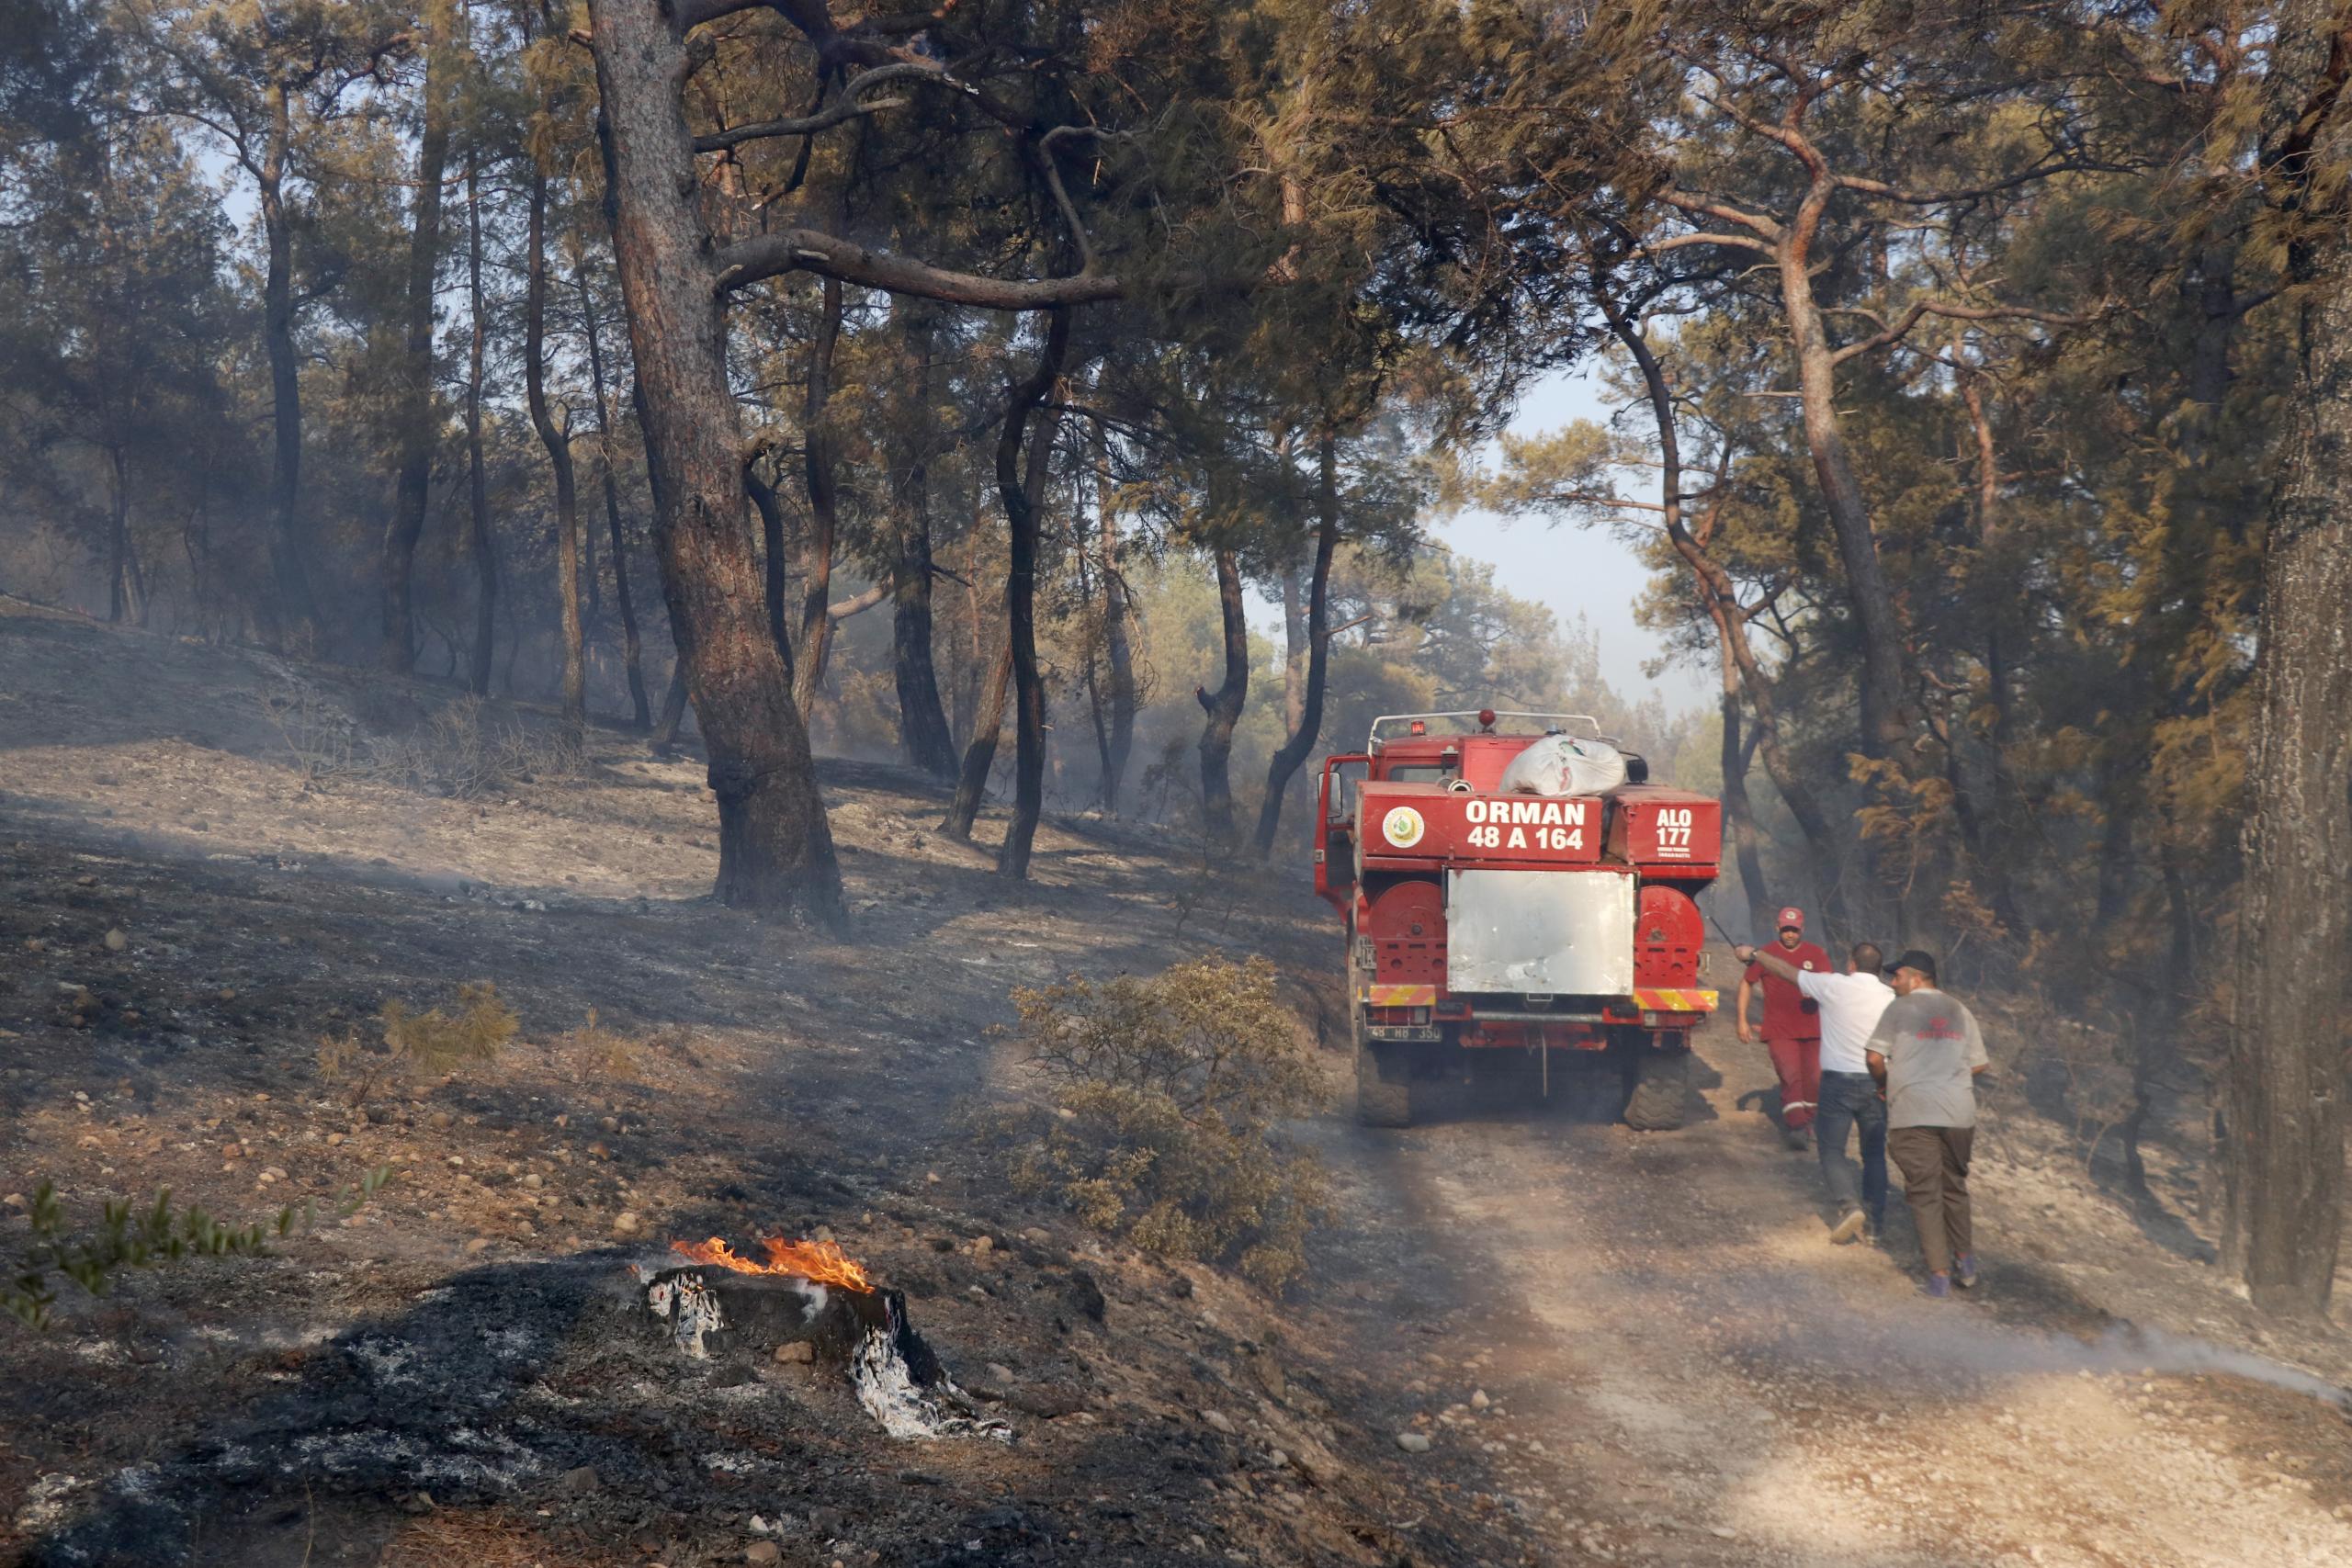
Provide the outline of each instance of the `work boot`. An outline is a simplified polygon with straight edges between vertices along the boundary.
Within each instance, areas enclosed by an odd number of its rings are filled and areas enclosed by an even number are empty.
[[[1951,1275],[1947,1272],[1930,1272],[1921,1288],[1923,1293],[1930,1298],[1946,1299],[1951,1296],[1952,1288]]]
[[[1786,1146],[1793,1151],[1802,1152],[1807,1150],[1809,1144],[1806,1130],[1801,1126],[1783,1126],[1782,1134]]]
[[[1964,1254],[1954,1258],[1953,1282],[1962,1289],[1973,1289],[1978,1281],[1978,1268],[1973,1254]]]
[[[1863,1209],[1857,1207],[1848,1211],[1830,1232],[1829,1238],[1834,1245],[1845,1245],[1852,1242],[1864,1233],[1868,1221]]]

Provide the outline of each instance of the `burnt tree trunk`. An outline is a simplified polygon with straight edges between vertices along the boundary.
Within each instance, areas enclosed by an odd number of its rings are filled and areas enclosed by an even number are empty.
[[[971,735],[961,761],[956,795],[940,830],[950,839],[968,842],[984,799],[987,783],[994,763],[1013,671],[1010,638],[1001,648],[979,703]]]
[[[661,0],[594,0],[590,8],[615,251],[628,311],[655,501],[654,536],[667,599],[718,804],[720,863],[714,897],[729,906],[789,914],[836,928],[845,923],[839,870],[801,714],[793,703],[789,677],[764,620],[761,574],[744,522],[741,429],[727,375],[722,310],[708,237],[695,201],[693,144],[680,96],[688,64],[683,40]]]
[[[435,275],[441,240],[442,192],[455,99],[455,0],[433,0],[424,12],[425,70],[413,215],[402,304],[404,343],[393,403],[398,466],[393,503],[383,539],[379,561],[381,609],[379,664],[391,672],[406,674],[413,665],[415,651],[412,601],[413,558],[426,518],[436,433],[433,366]]]
[[[1736,662],[1719,633],[1722,802],[1747,908],[1751,937],[1760,940],[1776,923],[1775,907],[1765,880],[1760,856],[1760,837],[1746,781],[1750,751],[1744,742],[1740,677]]]
[[[1012,392],[995,456],[995,475],[1009,529],[1010,548],[1007,587],[1008,635],[1015,697],[1015,810],[997,859],[1000,874],[1025,880],[1035,829],[1041,814],[1046,744],[1046,695],[1036,651],[1035,603],[1039,547],[1039,508],[1054,437],[1055,421],[1047,420],[1032,438],[1024,465],[1022,446],[1033,413],[1059,379],[1070,336],[1070,310],[1049,311],[1046,339],[1035,371]]]
[[[1204,824],[1209,842],[1215,847],[1229,847],[1236,836],[1228,767],[1234,734],[1245,704],[1250,671],[1245,600],[1237,553],[1222,547],[1213,551],[1222,624],[1223,677],[1219,689],[1206,700],[1206,717],[1199,745]]]
[[[795,702],[804,718],[812,711],[827,661],[831,640],[830,590],[838,528],[834,444],[829,423],[834,362],[843,311],[842,288],[838,279],[827,277],[821,282],[821,304],[807,382],[803,435],[804,476],[809,504],[809,524],[804,546],[802,602],[793,674]]]
[[[1120,570],[1120,512],[1110,469],[1110,432],[1096,424],[1096,502],[1103,533],[1103,660],[1111,675],[1102,697],[1111,739],[1103,750],[1103,811],[1112,817],[1120,813],[1120,785],[1126,781],[1126,763],[1136,751],[1136,645],[1128,626],[1135,611],[1126,600],[1126,577]]]
[[[563,656],[562,705],[567,721],[578,728],[585,723],[584,631],[581,600],[581,531],[569,432],[553,418],[545,389],[545,326],[548,272],[545,250],[545,222],[548,184],[546,173],[535,164],[530,175],[526,265],[525,369],[527,408],[535,429],[548,454],[554,478],[558,528],[557,549],[560,632]]]
[[[2352,71],[2352,6],[2342,0],[2299,0],[2282,9],[2273,74],[2287,90],[2293,124],[2272,167],[2274,202],[2301,224],[2288,254],[2289,279],[2300,286],[2296,367],[2264,551],[2256,685],[2260,721],[2246,785],[2248,817],[2226,1098],[2224,1260],[2241,1268],[2257,1308],[2277,1314],[2324,1314],[2329,1303],[2340,1240],[2345,1168],[2346,1036],[2352,998],[2352,903],[2344,887],[2352,845],[2352,233],[2342,201],[2313,171],[2337,169],[2352,155],[2352,107],[2343,100]]]
[[[109,622],[119,624],[146,625],[148,611],[144,583],[130,524],[130,483],[127,453],[120,445],[109,446]]]
[[[609,532],[609,553],[615,581],[615,601],[623,627],[625,671],[632,705],[632,724],[641,733],[650,728],[650,705],[643,674],[641,637],[628,580],[628,548],[620,506],[614,453],[613,418],[606,388],[599,327],[583,269],[578,279],[598,424],[598,454],[603,494]]]
[[[899,708],[901,753],[907,763],[944,781],[957,775],[957,760],[939,687],[933,645],[933,587],[934,573],[928,434],[915,435],[918,446],[899,495],[893,591],[893,674]],[[909,344],[915,359],[919,412],[933,407],[936,380],[933,355],[935,320],[929,312],[912,308],[908,328]]]
[[[264,621],[281,648],[295,643],[311,652],[319,636],[318,617],[302,558],[299,500],[302,444],[298,346],[296,343],[291,220],[284,204],[283,185],[291,139],[289,94],[283,82],[272,82],[266,99],[271,121],[257,172],[266,257],[264,295],[264,335],[270,369],[273,438],[269,496],[270,517],[269,555],[274,594]]]
[[[482,254],[478,161],[469,161],[467,172],[468,221],[468,269],[470,323],[467,400],[465,411],[471,550],[475,558],[477,594],[474,634],[469,662],[469,686],[478,695],[488,695],[492,671],[497,582],[492,539],[481,422],[487,327],[481,267]]]
[[[759,517],[761,525],[763,603],[770,634],[783,660],[788,679],[795,674],[794,645],[789,624],[788,599],[787,540],[780,496],[758,473],[756,454],[744,464],[744,487]]]
[[[1279,827],[1284,796],[1291,781],[1314,749],[1319,736],[1328,677],[1329,581],[1340,527],[1335,434],[1325,433],[1318,446],[1318,517],[1314,555],[1306,585],[1303,631],[1306,645],[1302,660],[1294,647],[1285,675],[1297,669],[1298,678],[1285,694],[1288,735],[1271,761],[1256,835],[1256,851],[1261,862],[1271,854]],[[1286,630],[1295,617],[1286,615]]]

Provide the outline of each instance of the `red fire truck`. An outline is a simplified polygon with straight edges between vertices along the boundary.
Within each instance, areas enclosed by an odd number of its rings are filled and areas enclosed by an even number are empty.
[[[1702,987],[1705,920],[1693,897],[1719,874],[1721,804],[1706,795],[1649,784],[1642,758],[1625,752],[1626,782],[1601,796],[1503,794],[1498,785],[1512,759],[1547,735],[1601,736],[1589,716],[1486,711],[1384,716],[1374,722],[1366,752],[1329,756],[1323,767],[1315,852],[1315,887],[1343,917],[1361,1120],[1373,1126],[1408,1126],[1442,1081],[1512,1061],[1550,1093],[1552,1076],[1570,1067],[1612,1069],[1625,1122],[1642,1130],[1680,1126],[1689,1089],[1689,1032],[1717,1007],[1717,992]]]

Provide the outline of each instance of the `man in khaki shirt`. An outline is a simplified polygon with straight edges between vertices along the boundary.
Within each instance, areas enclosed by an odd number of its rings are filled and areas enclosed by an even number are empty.
[[[1949,1297],[1954,1283],[1972,1288],[1977,1280],[1967,1178],[1976,1119],[1974,1079],[1989,1064],[1980,1028],[1968,1009],[1938,988],[1935,960],[1921,950],[1908,950],[1886,969],[1895,998],[1881,1017],[1865,1047],[1868,1068],[1887,1091],[1888,1154],[1901,1171],[1928,1271],[1924,1292],[1933,1297]]]

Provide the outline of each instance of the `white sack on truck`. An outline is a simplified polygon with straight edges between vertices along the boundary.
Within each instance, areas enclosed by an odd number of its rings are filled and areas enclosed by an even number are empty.
[[[1499,793],[1556,797],[1606,795],[1625,784],[1628,776],[1624,757],[1616,748],[1601,740],[1554,734],[1535,740],[1510,762],[1499,780]]]

